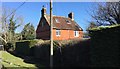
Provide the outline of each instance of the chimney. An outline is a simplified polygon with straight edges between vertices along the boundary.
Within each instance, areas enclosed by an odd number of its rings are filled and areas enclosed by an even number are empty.
[[[45,9],[44,4],[41,11],[41,16],[44,16],[46,13],[46,7]]]
[[[68,17],[72,19],[73,21],[74,19],[74,13],[72,12],[71,11],[68,15]]]

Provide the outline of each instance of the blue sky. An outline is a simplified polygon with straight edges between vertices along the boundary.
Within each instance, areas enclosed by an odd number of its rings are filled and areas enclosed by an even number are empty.
[[[55,15],[68,17],[68,13],[71,12],[75,13],[74,14],[74,19],[83,29],[85,31],[89,24],[88,20],[89,21],[93,20],[92,19],[86,10],[90,10],[88,9],[92,7],[97,3],[95,2],[54,2],[53,5],[53,14]],[[40,19],[41,15],[41,10],[43,5],[45,5],[45,6],[47,9],[47,14],[49,14],[49,3],[47,2],[26,2],[25,4],[16,11],[17,15],[19,15],[23,17],[24,19],[24,25],[29,22],[30,22],[34,25],[35,29],[36,29]],[[2,5],[3,6],[8,8],[15,9],[23,3],[21,2],[3,2]],[[16,31],[17,32],[21,32],[21,31],[23,27],[19,27]]]

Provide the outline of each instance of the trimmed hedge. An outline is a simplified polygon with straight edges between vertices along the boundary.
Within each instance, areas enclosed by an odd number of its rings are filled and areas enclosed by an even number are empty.
[[[104,67],[119,67],[120,65],[119,61],[118,63],[120,56],[120,52],[119,54],[120,46],[120,41],[119,37],[120,39],[120,33],[119,35],[120,31],[120,25],[115,25],[113,26],[109,26],[105,27],[107,26],[103,27],[97,27],[99,28],[89,30],[90,35],[91,39],[91,44],[92,44],[90,49],[91,51],[90,50],[91,56],[91,62],[92,66],[96,66],[99,67],[97,66]]]
[[[68,65],[74,66],[74,65],[76,66],[83,65],[85,65],[83,66],[88,65],[89,59],[88,61],[89,56],[88,52],[89,50],[90,45],[89,47],[88,43],[89,45],[89,41],[85,41],[81,41],[77,39],[77,40],[60,41],[53,41],[54,49],[53,48],[54,52],[53,58],[54,60],[53,59],[54,63],[54,66],[70,66]],[[49,65],[50,55],[50,43],[49,39],[48,41],[43,41],[43,42],[39,40],[37,41],[38,43],[31,41],[27,40],[29,41],[23,41],[16,43],[16,52],[19,54],[23,55],[34,56],[37,61],[42,62],[48,66]],[[32,46],[30,42],[32,42],[33,45]],[[87,42],[87,44],[85,44],[85,42]]]
[[[35,46],[36,43],[38,43],[38,40],[25,40],[17,42],[16,43],[16,48],[15,49],[16,53],[24,55],[30,55],[30,47],[31,49],[34,45]]]
[[[41,62],[42,61],[46,62],[47,65],[49,65],[50,51],[50,41],[45,41],[44,43],[35,45],[34,48],[34,57],[37,59],[39,59],[37,60]]]
[[[79,65],[84,66],[82,65],[86,66],[87,66],[89,62],[88,57],[89,59],[89,46],[90,48],[89,43],[89,41],[73,40],[70,40],[66,41],[54,41],[53,43],[54,47],[54,51],[53,60],[55,68],[57,66],[70,66],[68,65],[75,66],[81,66]],[[45,64],[49,65],[50,55],[50,41],[44,41],[44,43],[39,44],[38,42],[38,44],[34,46],[34,57],[40,62],[44,61],[45,63]],[[88,44],[85,44],[86,43]]]
[[[59,67],[64,66],[62,67],[66,66],[69,67],[74,66],[74,67],[78,66],[76,67],[80,66],[78,67],[83,66],[84,67],[88,66],[88,65],[90,62],[89,58],[90,58],[89,52],[90,48],[90,41],[88,40],[80,41],[82,40],[69,40],[65,42],[63,41],[58,41],[60,42],[64,42],[60,44],[62,44],[62,46],[57,49],[54,53],[54,66],[57,67],[61,66]]]

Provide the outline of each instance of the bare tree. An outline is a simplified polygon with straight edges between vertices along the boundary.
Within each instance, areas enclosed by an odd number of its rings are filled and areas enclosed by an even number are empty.
[[[0,38],[5,42],[7,43],[7,34],[6,36],[7,32],[7,28],[8,24],[7,25],[8,20],[7,22],[8,19],[6,18],[9,13],[10,12],[7,13],[8,10],[6,8],[2,8],[2,12],[0,20],[1,25],[0,23],[1,27],[0,29],[2,30],[0,31],[1,35]]]
[[[19,16],[14,16],[16,15],[15,12],[11,14],[11,12],[15,11],[13,9],[3,8],[2,9],[2,16],[0,18],[0,28],[1,26],[0,30],[1,28],[0,34],[1,32],[0,39],[1,39],[5,42],[7,43],[10,39],[10,35],[11,36],[9,32],[9,26],[11,22],[10,21],[11,18],[14,14],[13,21],[17,22],[16,23],[16,25],[21,25],[23,22],[23,18]]]
[[[90,21],[89,24],[88,29],[87,27],[87,31],[90,29],[98,27],[94,21]]]
[[[111,25],[116,24],[120,24],[120,2],[108,2],[104,3],[99,3],[97,7],[98,8],[93,10],[91,15],[92,17],[93,18],[94,18],[97,23],[101,25],[102,23],[102,25],[105,24],[110,24]]]

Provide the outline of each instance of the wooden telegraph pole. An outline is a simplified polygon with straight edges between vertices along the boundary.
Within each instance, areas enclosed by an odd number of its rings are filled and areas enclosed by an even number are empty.
[[[50,0],[50,40],[51,44],[50,49],[50,65],[51,69],[53,68],[53,30],[52,32],[53,28],[53,23],[52,10],[52,0]]]

